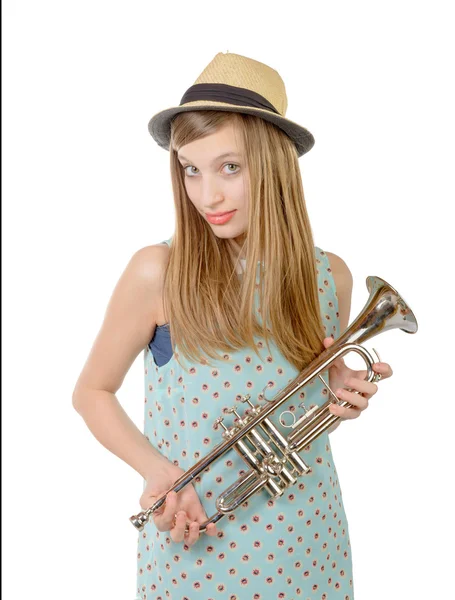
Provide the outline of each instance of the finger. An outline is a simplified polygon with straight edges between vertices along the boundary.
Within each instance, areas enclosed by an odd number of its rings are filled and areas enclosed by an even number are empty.
[[[195,521],[192,521],[189,527],[189,533],[186,539],[186,544],[189,546],[193,545],[197,540],[199,537],[199,522]]]
[[[201,525],[205,523],[209,519],[203,508],[201,504],[199,504],[199,507],[192,507],[193,509],[189,514],[191,520],[195,520]],[[215,523],[209,523],[206,527],[205,535],[214,536],[218,535],[218,529]]]
[[[329,336],[323,339],[323,343],[326,348],[330,347],[334,342],[335,340],[331,337]]]
[[[193,507],[193,511],[190,513],[190,517],[195,520],[201,525],[207,521],[208,517],[201,503],[198,507]],[[218,531],[215,524],[213,523],[207,525],[206,535],[217,535]]]
[[[393,376],[393,371],[391,367],[388,363],[383,363],[372,363],[372,370],[376,373],[380,374],[382,379],[383,379]],[[367,370],[358,370],[356,372],[358,377],[365,380],[368,374]]]
[[[341,400],[346,401],[353,405],[356,408],[363,410],[368,407],[368,398],[364,397],[360,393],[350,392],[347,390],[341,389],[336,390],[336,394]]]
[[[187,516],[185,511],[180,511],[176,514],[175,521],[175,526],[170,529],[170,535],[171,539],[175,542],[183,542],[185,535],[185,529],[187,520]]]
[[[207,525],[206,530],[206,535],[211,536],[215,536],[218,534],[218,530],[215,524],[216,523],[211,523]]]
[[[377,384],[360,379],[350,377],[345,380],[345,384],[350,388],[368,396],[373,396],[378,390],[378,386]]]
[[[366,381],[367,380],[368,372],[367,370],[356,370],[358,371],[353,371],[351,372],[355,373],[355,378],[357,379]],[[376,369],[372,365],[372,369],[376,374]]]
[[[384,363],[380,362],[381,363],[374,363],[372,366],[373,370],[378,373],[381,374],[381,379],[384,379],[392,376],[393,375],[393,371],[391,367],[388,363]]]
[[[354,419],[360,416],[361,410],[353,408],[349,408],[340,406],[336,404],[332,404],[329,408],[330,412],[344,420]]]
[[[166,499],[163,512],[158,514],[154,513],[154,521],[156,528],[160,531],[169,531],[172,526],[174,516],[176,512],[177,504],[177,496],[176,492],[169,492],[166,497]]]
[[[356,372],[355,370],[356,376],[356,378],[358,378],[362,380],[367,380],[368,372],[367,370],[357,370]],[[378,373],[381,374],[381,379],[385,378],[383,374],[383,370],[380,368],[378,369],[376,365],[379,363],[376,363],[372,365],[372,369],[374,373]]]

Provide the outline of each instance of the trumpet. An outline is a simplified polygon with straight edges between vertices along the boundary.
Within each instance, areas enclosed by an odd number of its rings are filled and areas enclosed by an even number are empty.
[[[382,332],[397,328],[407,333],[415,333],[418,328],[416,319],[409,306],[394,288],[384,280],[376,276],[368,276],[366,281],[369,297],[363,309],[355,320],[330,347],[326,349],[308,365],[281,391],[271,399],[264,397],[266,402],[260,406],[252,404],[249,393],[241,397],[241,402],[249,404],[241,416],[235,406],[227,410],[237,417],[232,427],[226,427],[221,416],[215,420],[215,424],[224,428],[221,436],[225,439],[188,470],[148,509],[130,517],[130,522],[141,532],[150,518],[165,502],[168,493],[172,491],[179,492],[228,451],[233,448],[247,464],[249,470],[245,472],[216,499],[217,512],[199,526],[199,532],[205,532],[209,523],[215,523],[247,501],[250,497],[264,489],[273,498],[278,498],[301,476],[309,473],[313,469],[302,460],[299,453],[319,436],[341,418],[329,411],[332,402],[344,407],[352,407],[349,402],[339,399],[321,375],[337,359],[351,352],[359,354],[365,361],[367,373],[365,380],[376,382],[381,378],[373,371],[372,366],[376,361],[368,350],[360,345]],[[297,421],[292,411],[283,411],[279,417],[280,424],[292,430],[287,437],[283,436],[268,416],[274,412],[298,390],[312,381],[316,377],[320,378],[328,390],[330,398],[324,403],[307,410]],[[290,414],[295,420],[291,423],[284,423],[284,413]]]

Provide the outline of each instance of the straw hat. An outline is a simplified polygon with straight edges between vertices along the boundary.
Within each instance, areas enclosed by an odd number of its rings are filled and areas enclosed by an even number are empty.
[[[253,114],[273,123],[281,129],[294,141],[299,157],[311,149],[314,144],[314,137],[307,129],[286,118],[287,98],[284,82],[277,71],[262,63],[247,57],[233,53],[225,53],[219,52],[202,72],[191,87],[186,90],[178,106],[166,109],[155,114],[149,121],[148,128],[151,135],[161,148],[169,150],[171,120],[178,113],[197,110],[215,110]]]

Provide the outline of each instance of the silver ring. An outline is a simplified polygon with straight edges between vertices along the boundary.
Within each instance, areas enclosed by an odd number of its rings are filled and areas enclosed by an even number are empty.
[[[288,428],[292,427],[296,421],[296,417],[291,411],[287,410],[285,410],[280,414],[279,421],[280,423],[283,427]],[[282,419],[283,415],[287,413],[292,415],[293,421],[293,422],[289,424],[286,424]]]
[[[375,383],[381,380],[382,376],[380,373],[375,373],[373,380],[374,383],[375,381]]]

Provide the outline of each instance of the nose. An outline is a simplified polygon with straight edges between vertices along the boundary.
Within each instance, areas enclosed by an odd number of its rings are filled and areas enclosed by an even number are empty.
[[[209,211],[213,211],[218,205],[224,201],[225,195],[223,190],[218,181],[211,181],[209,180],[203,184],[202,197],[202,204],[205,210]]]

